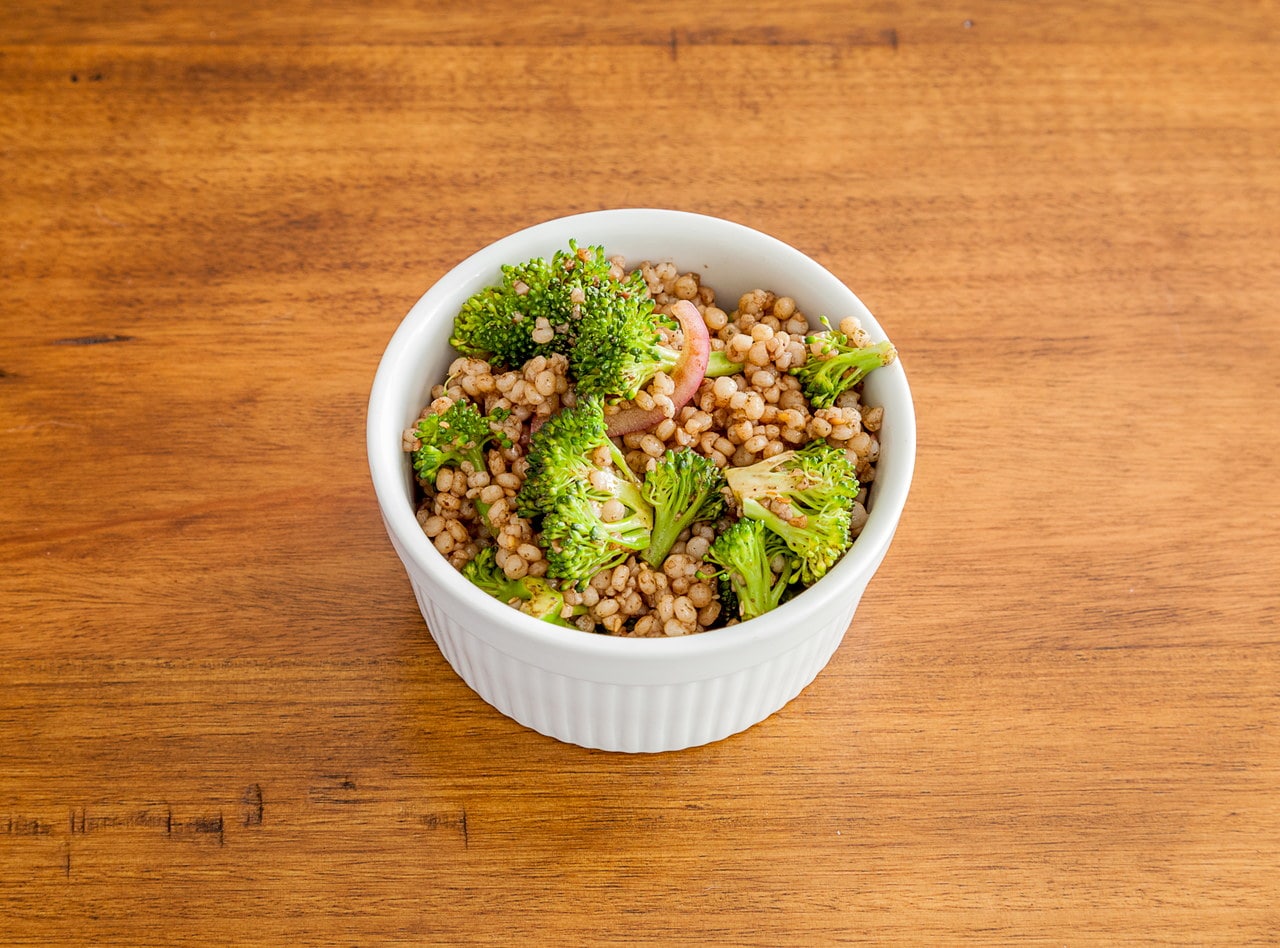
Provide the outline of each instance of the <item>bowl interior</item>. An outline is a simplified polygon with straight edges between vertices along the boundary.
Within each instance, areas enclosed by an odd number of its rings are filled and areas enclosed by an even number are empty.
[[[695,271],[716,291],[718,304],[730,312],[743,292],[759,287],[793,297],[815,327],[825,314],[834,324],[847,315],[857,315],[874,340],[886,338],[880,326],[854,293],[818,263],[781,241],[729,221],[676,211],[637,209],[588,213],[539,224],[494,243],[460,263],[425,294],[409,312],[387,348],[370,398],[369,455],[371,470],[385,519],[399,550],[424,566],[452,574],[487,620],[515,624],[533,636],[546,637],[550,629],[474,590],[448,565],[422,533],[412,512],[413,485],[407,457],[400,449],[400,431],[412,424],[456,355],[447,343],[454,317],[467,297],[498,280],[501,265],[552,254],[572,238],[583,244],[602,244],[608,254],[622,254],[631,266],[645,260],[675,262],[682,272]],[[858,541],[824,579],[778,610],[731,630],[716,630],[676,640],[634,640],[582,634],[580,647],[609,649],[686,642],[678,648],[716,648],[722,632],[734,632],[739,644],[750,625],[767,635],[767,627],[803,618],[797,602],[821,608],[819,599],[840,595],[840,588],[862,585],[883,556],[905,500],[914,462],[915,431],[910,392],[900,363],[874,372],[864,385],[867,402],[885,407],[880,459],[871,493],[868,522]]]

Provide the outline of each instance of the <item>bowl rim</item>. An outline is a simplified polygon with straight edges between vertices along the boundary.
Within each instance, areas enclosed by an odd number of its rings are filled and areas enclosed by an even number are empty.
[[[544,240],[553,247],[563,243],[569,230],[588,235],[592,226],[621,219],[675,228],[697,226],[749,241],[768,252],[783,255],[797,270],[797,283],[815,280],[848,297],[851,309],[875,341],[887,338],[877,320],[849,287],[812,257],[771,235],[727,219],[676,209],[627,207],[566,215],[522,228],[492,242],[460,261],[435,281],[404,316],[391,337],[378,364],[367,405],[366,450],[372,483],[387,527],[399,556],[410,559],[423,574],[433,576],[481,620],[471,631],[497,646],[509,634],[525,639],[535,649],[590,658],[627,661],[661,653],[663,661],[698,660],[730,651],[747,650],[783,635],[806,617],[828,613],[845,588],[856,588],[872,575],[886,552],[905,504],[914,472],[917,436],[914,407],[901,356],[893,365],[877,370],[879,387],[891,386],[898,406],[891,421],[895,431],[894,476],[891,481],[877,476],[867,521],[857,540],[827,575],[793,599],[762,616],[731,626],[683,636],[638,638],[576,632],[529,617],[477,589],[447,562],[426,536],[402,487],[407,456],[399,445],[402,427],[388,422],[399,391],[397,384],[412,370],[411,357],[434,322],[432,315],[455,293],[457,285],[487,276],[490,283],[502,264],[529,258],[507,249]]]

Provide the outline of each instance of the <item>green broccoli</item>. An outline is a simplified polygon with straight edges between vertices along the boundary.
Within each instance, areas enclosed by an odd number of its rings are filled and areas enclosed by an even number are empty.
[[[804,363],[789,371],[800,380],[805,394],[814,408],[827,408],[832,406],[840,395],[855,385],[874,369],[891,364],[897,357],[896,348],[887,341],[863,347],[851,346],[845,334],[833,329],[825,316],[822,321],[827,331],[804,337],[812,352]],[[818,354],[814,354],[812,348],[816,342],[819,346]]]
[[[586,398],[552,416],[530,439],[525,480],[516,498],[517,510],[526,517],[541,517],[542,545],[548,556],[548,576],[583,585],[602,569],[616,565],[632,553],[647,548],[654,514],[618,447],[606,436],[603,406],[598,398]],[[597,464],[603,454],[609,463]]]
[[[458,400],[442,414],[431,414],[416,423],[415,433],[422,445],[413,452],[413,467],[418,477],[427,482],[434,482],[440,467],[458,467],[468,461],[476,472],[486,470],[485,448],[493,440],[508,448],[511,440],[504,434],[494,431],[491,425],[503,421],[511,412],[499,408],[489,415],[482,415],[473,403]]]
[[[727,484],[719,468],[708,458],[688,448],[667,451],[647,474],[642,487],[642,495],[654,510],[654,525],[644,557],[654,567],[660,567],[679,534],[694,522],[716,520],[724,511],[724,499],[720,490]]]
[[[680,352],[662,345],[659,329],[664,325],[674,328],[675,323],[657,315],[643,275],[637,270],[619,280],[611,274],[612,266],[601,246],[581,247],[572,240],[567,251],[557,251],[550,261],[540,258],[502,268],[502,284],[483,289],[467,300],[456,317],[450,342],[460,353],[487,358],[496,367],[517,368],[536,355],[567,354],[579,395],[631,399],[659,371],[671,372],[679,362]],[[737,373],[743,364],[729,361],[723,352],[710,353],[707,377]],[[539,320],[546,320],[539,333]]]
[[[491,441],[510,448],[512,442],[507,435],[492,428],[510,414],[509,410],[499,409],[485,416],[470,402],[458,401],[443,413],[431,414],[417,422],[415,433],[422,445],[412,454],[414,471],[425,482],[434,483],[441,467],[460,467],[467,462],[474,471],[486,471],[486,467],[485,448]],[[490,504],[477,499],[473,502],[486,525],[491,526],[489,519]]]
[[[805,586],[822,577],[851,544],[850,529],[852,505],[860,491],[855,469],[843,450],[821,441],[815,441],[798,451],[787,451],[747,467],[731,468],[725,473],[729,487],[739,502],[743,517],[759,521],[784,540],[799,561],[797,577]],[[765,505],[765,501],[780,501],[790,506],[796,517],[785,519]]]
[[[663,345],[660,328],[676,329],[677,321],[656,313],[642,274],[637,271],[614,286],[601,285],[589,292],[578,327],[578,338],[568,356],[579,394],[630,400],[659,372],[671,373],[680,361],[682,351]],[[731,361],[722,350],[711,350],[708,355],[705,377],[717,377],[742,371],[744,364]]]
[[[527,576],[520,579],[509,579],[496,563],[496,554],[493,547],[485,547],[461,570],[465,577],[483,591],[509,605],[515,606],[521,611],[539,620],[564,627],[577,628],[565,616],[566,606],[563,594],[542,578]],[[579,605],[568,609],[572,616],[583,615],[587,610],[586,606]]]
[[[735,603],[738,617],[746,621],[776,608],[793,577],[792,559],[785,543],[758,520],[744,518],[737,521],[720,535],[710,546],[705,559],[722,567],[721,581],[727,580],[732,595],[721,597],[722,606],[729,612]],[[774,560],[781,562],[781,572],[775,577]]]
[[[568,352],[575,342],[582,303],[587,295],[616,284],[610,274],[611,266],[601,247],[582,248],[570,240],[569,249],[557,251],[549,262],[539,257],[521,264],[502,266],[502,285],[484,288],[466,301],[456,318],[450,342],[461,354],[485,357],[497,367],[518,368],[534,356]],[[545,319],[548,338],[536,337],[539,319]]]
[[[502,266],[503,281],[500,286],[488,287],[469,297],[456,317],[450,344],[462,354],[487,358],[497,367],[521,366],[543,348],[531,338],[537,326],[537,317],[554,310],[551,265],[541,258],[523,264]]]
[[[661,345],[660,327],[665,321],[654,312],[654,304],[641,273],[637,270],[616,286],[593,287],[588,292],[581,311],[577,340],[569,355],[570,369],[575,378],[578,392],[586,396],[633,398],[648,380],[660,371],[669,372],[677,364],[679,352]]]
[[[595,499],[602,503],[615,496],[629,507],[648,509],[640,493],[639,481],[629,468],[621,451],[607,435],[602,402],[596,398],[580,398],[574,406],[564,408],[554,414],[532,435],[526,458],[527,464],[525,479],[516,499],[518,512],[527,517],[554,510],[558,496],[576,485],[595,491]],[[611,464],[602,468],[596,464],[595,456],[601,449],[606,451]],[[591,477],[602,472],[604,477]]]
[[[565,580],[582,589],[600,571],[620,565],[629,556],[645,549],[649,541],[651,521],[649,510],[631,510],[620,520],[608,522],[602,518],[599,505],[586,489],[573,489],[559,498],[555,509],[542,518],[541,540],[547,556],[548,576]]]
[[[781,538],[798,560],[797,579],[806,586],[822,577],[848,548],[853,543],[850,535],[851,513],[850,507],[832,506],[815,513],[804,515],[802,520],[794,522],[784,519],[754,499],[748,498],[742,502],[743,517],[758,521]]]

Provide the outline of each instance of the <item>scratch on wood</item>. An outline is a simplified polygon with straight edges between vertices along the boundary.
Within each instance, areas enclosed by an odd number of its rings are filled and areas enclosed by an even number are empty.
[[[678,39],[676,31],[673,27],[670,32],[670,54],[673,61],[678,61]]]
[[[93,345],[120,342],[133,341],[135,337],[117,334],[98,334],[80,337],[71,337],[54,340],[53,345]]]
[[[373,797],[353,795],[353,791],[357,790],[357,783],[350,774],[320,774],[320,778],[329,784],[308,787],[308,796],[311,802],[329,804],[363,804],[375,802]]]
[[[220,846],[224,841],[224,821],[221,811],[217,817],[209,816],[194,817],[186,825],[194,832],[214,835],[218,835]]]
[[[166,832],[172,820],[167,808],[164,814],[155,813],[149,808],[140,811],[125,820],[126,825],[151,828],[166,827]]]
[[[897,51],[899,47],[899,37],[896,28],[890,28],[890,29],[882,31],[881,35],[893,51]]]
[[[263,821],[264,807],[263,792],[260,784],[256,783],[245,788],[241,801],[244,807],[243,826],[261,825]]]
[[[21,816],[15,817],[11,816],[7,818],[6,835],[50,835],[52,827],[37,818],[29,818]]]
[[[70,841],[68,841],[65,846],[64,861],[64,876],[69,879],[71,874],[71,848]]]
[[[453,828],[458,832],[462,839],[465,848],[469,848],[469,836],[468,817],[464,807],[457,815],[440,813],[433,813],[423,814],[419,819],[423,826],[432,830],[444,828]]]
[[[167,806],[162,813],[152,806],[125,815],[109,814],[89,816],[86,805],[68,807],[68,836],[86,835],[102,830],[124,828],[164,828],[166,835],[172,835],[173,827],[172,811]]]

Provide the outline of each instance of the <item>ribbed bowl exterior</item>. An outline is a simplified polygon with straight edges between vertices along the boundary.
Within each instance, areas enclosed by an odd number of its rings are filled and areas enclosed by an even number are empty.
[[[829,661],[848,627],[856,602],[820,626],[790,650],[751,667],[714,677],[655,685],[632,685],[572,677],[546,670],[502,652],[468,630],[431,599],[424,584],[413,581],[415,595],[431,635],[453,669],[483,699],[504,714],[539,733],[588,748],[627,752],[663,752],[711,743],[753,726],[796,697]]]
[[[796,287],[795,298],[816,329],[818,314],[857,315],[872,339],[887,338],[871,313],[841,281],[812,259],[776,239],[728,221],[663,209],[627,209],[589,213],[539,224],[502,239],[462,261],[425,293],[398,327],[383,356],[370,394],[367,439],[371,476],[388,534],[406,569],[427,626],[449,664],[487,702],[521,724],[559,740],[597,749],[655,753],[710,743],[753,726],[793,699],[824,667],[843,637],[863,592],[888,550],[908,493],[915,457],[914,409],[901,361],[870,374],[865,384],[866,403],[884,406],[877,473],[871,486],[866,525],[854,546],[818,583],[767,614],[738,625],[670,639],[633,639],[580,633],[533,620],[471,586],[428,541],[415,516],[413,474],[401,445],[401,434],[416,418],[456,353],[447,345],[455,315],[468,297],[491,283],[502,264],[547,254],[584,234],[630,260],[673,259],[699,270],[707,284],[723,288]]]

